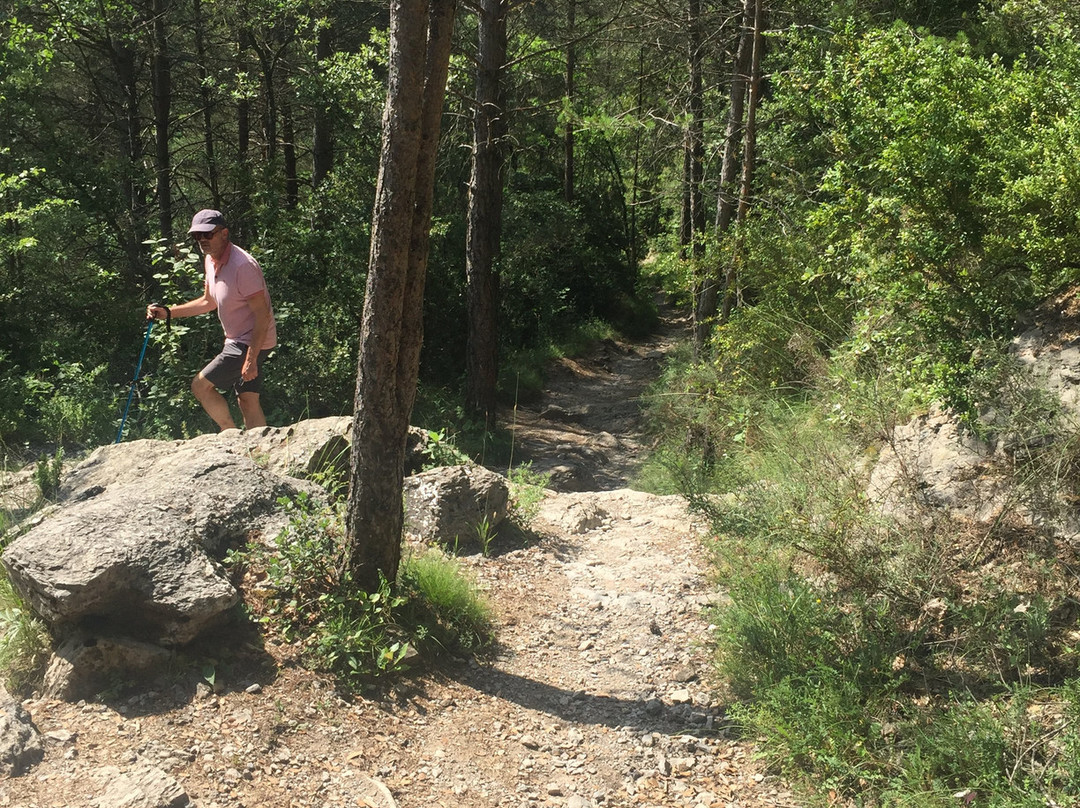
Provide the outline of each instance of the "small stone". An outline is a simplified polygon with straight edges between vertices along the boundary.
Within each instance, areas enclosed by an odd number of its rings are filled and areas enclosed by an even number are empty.
[[[539,748],[540,744],[533,736],[526,734],[521,737],[520,742],[525,748],[534,750]]]
[[[670,699],[673,704],[688,704],[692,702],[692,698],[688,689],[683,688],[675,691],[670,694]]]
[[[696,759],[692,757],[680,757],[670,759],[671,771],[676,774],[685,774],[695,767]]]
[[[657,716],[661,714],[663,710],[663,702],[658,699],[649,699],[645,704],[645,710],[648,715],[653,716]]]
[[[75,733],[65,729],[60,729],[47,732],[43,735],[48,742],[64,745],[74,742],[76,738]]]
[[[657,770],[661,775],[666,776],[671,774],[672,768],[671,764],[667,757],[661,753],[658,753],[656,757]]]
[[[255,683],[245,688],[245,693],[253,695],[260,693],[262,689],[260,683]]]

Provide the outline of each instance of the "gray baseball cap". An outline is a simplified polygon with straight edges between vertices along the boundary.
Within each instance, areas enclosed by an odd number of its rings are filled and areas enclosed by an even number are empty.
[[[220,227],[226,227],[225,217],[220,211],[208,209],[204,209],[194,214],[188,234],[201,233],[209,233]]]

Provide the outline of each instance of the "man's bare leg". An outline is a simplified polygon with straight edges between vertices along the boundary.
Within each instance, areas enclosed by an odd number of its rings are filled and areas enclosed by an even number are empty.
[[[233,419],[226,399],[221,395],[210,381],[203,377],[201,371],[192,381],[191,390],[204,409],[221,430],[235,428],[235,423]]]
[[[245,392],[238,395],[238,400],[246,429],[251,429],[266,426],[266,419],[261,406],[259,393],[249,392]]]

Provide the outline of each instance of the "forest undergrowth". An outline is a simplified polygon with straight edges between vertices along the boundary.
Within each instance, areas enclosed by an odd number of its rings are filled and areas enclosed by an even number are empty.
[[[990,524],[960,519],[923,506],[915,483],[904,493],[907,518],[887,514],[866,495],[869,474],[897,424],[913,414],[903,385],[847,376],[835,361],[797,387],[733,390],[731,380],[717,377],[719,363],[694,363],[687,351],[657,385],[651,408],[662,440],[642,479],[673,482],[712,523],[709,545],[717,585],[727,596],[713,617],[716,673],[731,695],[734,715],[776,771],[804,786],[808,804],[878,806],[1072,806],[1080,803],[1080,682],[1078,678],[1077,583],[1080,566],[1076,544],[1018,517],[1036,498],[1074,501],[1076,435],[1038,392],[1013,384],[1009,422],[994,425],[1003,434],[1046,435],[1048,423],[1066,429],[1064,438],[1015,442],[1033,449],[1010,456],[1009,473],[1020,500]]]

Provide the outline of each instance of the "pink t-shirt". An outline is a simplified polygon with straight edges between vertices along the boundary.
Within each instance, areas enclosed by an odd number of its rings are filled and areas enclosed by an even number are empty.
[[[231,242],[222,265],[216,268],[210,256],[206,256],[204,262],[206,283],[210,295],[216,303],[218,316],[227,339],[249,345],[255,325],[255,316],[246,300],[257,294],[263,294],[271,311],[271,318],[261,350],[276,347],[276,322],[273,316],[270,298],[260,265],[250,254]]]

